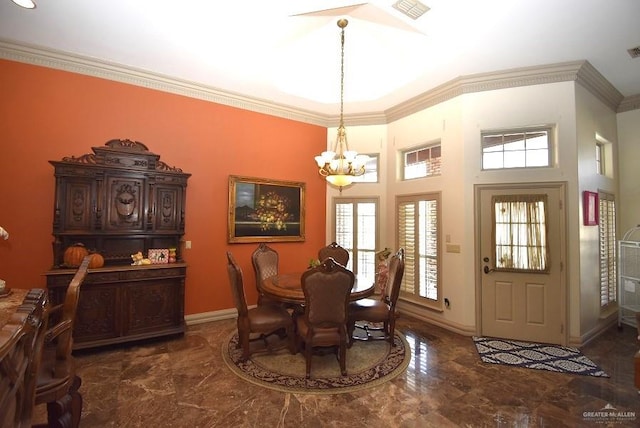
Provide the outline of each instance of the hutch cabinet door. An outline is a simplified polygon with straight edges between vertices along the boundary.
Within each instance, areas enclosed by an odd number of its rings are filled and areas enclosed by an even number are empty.
[[[64,186],[64,193],[61,205],[62,213],[62,223],[59,229],[66,232],[85,231],[93,229],[92,225],[93,213],[96,199],[95,194],[96,185],[94,180],[89,180],[80,178],[68,179]]]
[[[108,176],[106,179],[106,201],[107,219],[105,229],[109,231],[126,232],[140,232],[144,231],[145,218],[146,196],[145,191],[146,184],[144,179],[137,177],[115,176]]]
[[[154,230],[160,232],[171,232],[180,231],[184,230],[183,213],[182,209],[183,205],[182,197],[184,189],[182,186],[162,185],[154,185],[154,206],[156,210],[155,215],[155,219]]]
[[[125,308],[127,315],[125,324],[127,328],[126,335],[134,335],[158,331],[176,329],[181,332],[184,328],[184,311],[182,303],[184,299],[183,293],[184,287],[182,280],[170,279],[159,279],[154,281],[133,283],[126,285],[127,293]]]
[[[74,349],[84,348],[83,343],[88,342],[97,342],[117,338],[121,336],[122,325],[121,320],[121,307],[120,303],[121,297],[121,291],[117,285],[103,284],[85,284],[82,287],[78,304],[77,316],[73,331],[74,341]]]

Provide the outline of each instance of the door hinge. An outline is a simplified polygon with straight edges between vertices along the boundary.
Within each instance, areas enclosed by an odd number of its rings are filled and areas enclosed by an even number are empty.
[[[563,208],[563,201],[561,200],[559,200],[559,209],[562,210]]]
[[[560,265],[560,271],[563,272],[564,268],[564,264],[561,260]]]
[[[563,334],[564,334],[564,324],[561,324],[560,329],[560,333]]]

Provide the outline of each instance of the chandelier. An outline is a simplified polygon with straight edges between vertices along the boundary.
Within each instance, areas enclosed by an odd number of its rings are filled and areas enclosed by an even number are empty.
[[[365,170],[365,165],[369,158],[367,155],[360,155],[355,151],[349,150],[343,116],[344,92],[344,30],[348,23],[347,19],[338,19],[337,24],[341,29],[341,63],[340,86],[340,116],[336,139],[332,151],[326,151],[315,158],[319,168],[319,174],[324,177],[331,184],[339,188],[341,193],[343,187],[353,183],[353,178],[364,174]]]

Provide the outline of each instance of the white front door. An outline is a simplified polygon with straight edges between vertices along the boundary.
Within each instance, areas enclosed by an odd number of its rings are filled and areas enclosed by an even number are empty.
[[[565,344],[565,285],[563,268],[564,252],[564,185],[547,183],[539,186],[484,186],[478,188],[479,228],[480,271],[481,316],[481,335],[486,336],[558,344]]]

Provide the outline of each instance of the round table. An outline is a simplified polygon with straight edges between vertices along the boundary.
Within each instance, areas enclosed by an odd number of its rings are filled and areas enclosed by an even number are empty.
[[[304,294],[301,285],[301,277],[303,272],[296,272],[277,275],[265,279],[262,284],[261,291],[270,298],[286,303],[299,304],[304,304],[305,300]],[[372,278],[358,275],[355,282],[350,295],[350,302],[371,296],[375,290],[375,282]]]
[[[13,314],[17,309],[23,302],[29,290],[23,289],[13,289],[4,294],[0,299],[0,328],[2,328],[9,320]]]

